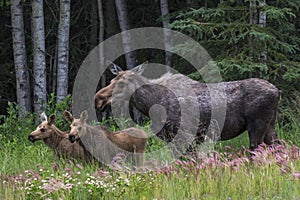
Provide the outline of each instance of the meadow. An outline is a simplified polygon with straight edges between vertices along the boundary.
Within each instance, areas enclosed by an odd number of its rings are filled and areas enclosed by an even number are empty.
[[[27,138],[30,132],[36,128],[32,114],[24,119],[18,119],[16,110],[13,105],[10,105],[8,117],[1,116],[0,135],[0,171],[1,175],[0,186],[0,199],[127,199],[300,199],[300,127],[297,122],[284,126],[277,127],[279,137],[283,140],[282,145],[276,145],[269,147],[261,145],[250,159],[248,148],[248,139],[246,133],[232,140],[219,142],[207,156],[194,159],[183,159],[170,162],[164,162],[159,164],[152,160],[151,165],[139,173],[121,170],[117,168],[99,168],[98,163],[85,164],[78,161],[58,160],[54,158],[50,149],[41,141],[30,143]],[[147,153],[161,147],[162,143],[156,138],[151,138],[147,147]],[[64,123],[63,119],[58,119],[57,123],[62,127]],[[144,127],[148,132],[150,127]],[[52,109],[47,112],[54,112]]]

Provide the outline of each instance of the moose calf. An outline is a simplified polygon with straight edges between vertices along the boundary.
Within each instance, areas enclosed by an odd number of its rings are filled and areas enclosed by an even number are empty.
[[[42,113],[41,116],[42,123],[38,126],[36,130],[31,133],[28,137],[28,138],[31,142],[35,142],[37,140],[43,140],[46,145],[50,147],[53,151],[55,156],[59,158],[60,157],[66,158],[71,159],[69,158],[79,159],[84,161],[87,162],[91,161],[92,157],[91,156],[80,144],[76,143],[71,143],[68,139],[68,133],[62,131],[57,128],[54,124],[55,119],[55,115],[50,115],[49,120],[45,114],[46,113]]]
[[[144,155],[148,138],[147,134],[143,130],[136,128],[130,128],[120,131],[115,132],[111,132],[102,126],[91,126],[86,123],[88,116],[87,111],[83,111],[80,116],[80,119],[75,119],[70,112],[66,111],[65,110],[64,114],[67,120],[71,122],[71,129],[69,135],[69,139],[72,143],[80,139],[81,143],[92,153],[92,155],[100,161],[107,163],[110,163],[113,157],[118,153],[122,152],[126,154],[130,154],[133,159],[133,163],[137,166],[142,166],[144,159]]]

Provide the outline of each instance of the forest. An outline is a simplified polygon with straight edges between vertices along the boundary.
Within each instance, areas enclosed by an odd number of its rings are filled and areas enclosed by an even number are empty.
[[[162,0],[91,0],[87,1],[55,0],[0,0],[0,94],[0,156],[2,161],[0,165],[0,199],[193,199],[298,199],[300,195],[300,58],[300,0]],[[99,49],[99,55],[108,57],[117,52],[126,52],[111,61],[124,70],[130,70],[143,63],[158,63],[190,78],[201,83],[209,81],[214,82],[207,77],[186,58],[191,57],[201,59],[198,44],[205,50],[217,69],[222,81],[233,81],[255,78],[264,79],[278,88],[281,92],[276,121],[276,130],[281,144],[268,146],[263,144],[257,148],[255,152],[249,152],[249,136],[245,133],[231,140],[217,142],[206,156],[186,157],[179,159],[172,159],[166,142],[153,135],[149,119],[144,117],[135,125],[149,136],[146,148],[145,159],[147,166],[142,173],[120,169],[122,157],[117,157],[111,167],[99,167],[97,160],[87,163],[85,159],[65,159],[55,155],[56,151],[44,141],[32,143],[29,133],[39,130],[40,114],[45,111],[46,119],[63,131],[70,131],[70,123],[64,117],[64,110],[72,111],[76,97],[76,83],[81,67],[88,61],[89,55]],[[132,51],[134,45],[139,36],[131,37],[127,30],[138,30],[149,27],[165,28],[160,39],[162,48],[143,48]],[[108,132],[117,132],[122,128],[118,125],[127,123],[127,118],[117,122],[110,109],[101,112],[97,111],[98,121],[90,122],[94,125],[106,126]],[[108,68],[95,80],[98,84],[95,92],[110,84],[115,75]],[[112,40],[119,37],[122,51],[116,44],[111,53],[102,49],[100,43]],[[191,39],[197,44],[187,42],[176,46],[168,30]],[[157,152],[157,161],[150,157],[151,152]],[[144,33],[150,38],[156,33]],[[213,70],[206,73],[213,76]],[[74,114],[75,118],[79,117],[79,113]],[[135,112],[133,118],[140,115]]]

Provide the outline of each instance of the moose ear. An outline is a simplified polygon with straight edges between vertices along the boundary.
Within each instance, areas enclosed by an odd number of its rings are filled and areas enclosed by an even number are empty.
[[[54,114],[51,114],[49,118],[49,120],[48,124],[50,125],[54,124],[55,118],[56,118]]]
[[[74,118],[70,112],[65,110],[64,112],[64,116],[67,121],[72,122],[74,121]]]
[[[118,75],[119,73],[119,72],[123,71],[123,69],[112,62],[111,61],[107,61],[107,64],[110,65],[109,68],[113,75]]]
[[[145,69],[145,67],[148,63],[148,61],[145,62],[139,65],[132,69],[132,71],[138,74],[142,74]]]
[[[44,113],[45,112],[41,113],[40,117],[42,121],[42,122],[47,121],[48,121],[46,114]]]
[[[80,120],[83,124],[84,123],[87,121],[88,117],[88,115],[87,110],[84,110],[80,115]]]

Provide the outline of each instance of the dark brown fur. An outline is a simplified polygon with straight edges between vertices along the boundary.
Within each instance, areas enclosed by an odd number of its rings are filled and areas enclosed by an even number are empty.
[[[192,121],[193,116],[200,115],[199,124],[188,124],[189,127],[197,126],[196,140],[201,141],[207,132],[209,125],[213,122],[218,125],[219,119],[211,119],[212,108],[217,109],[223,106],[226,108],[226,116],[224,125],[220,135],[220,140],[226,140],[234,138],[247,130],[249,135],[250,143],[250,148],[253,149],[263,142],[267,144],[272,144],[277,138],[275,127],[276,117],[280,95],[279,90],[273,85],[265,80],[254,78],[244,80],[228,82],[204,84],[200,83],[180,74],[164,74],[161,78],[153,80],[148,80],[137,73],[139,72],[129,71],[119,71],[117,75],[108,86],[103,88],[95,94],[95,107],[100,112],[105,106],[109,105],[112,101],[121,103],[115,105],[123,105],[121,100],[128,99],[127,94],[132,94],[130,98],[131,104],[144,114],[149,116],[149,110],[153,105],[158,104],[162,105],[166,109],[167,118],[163,125],[163,129],[158,132],[158,136],[167,141],[171,141],[174,137],[180,124],[181,110],[178,99],[181,98],[187,100],[193,101],[193,96],[189,94],[196,94],[196,99],[194,104],[198,105],[198,114],[196,109],[192,109],[188,112]],[[211,95],[208,89],[210,87],[214,87],[218,93],[218,88],[224,87],[224,93],[217,96],[216,100],[212,102]],[[174,94],[167,86],[176,86],[175,91],[182,91],[182,95]],[[152,124],[162,123],[158,113],[157,119],[152,119]],[[186,88],[193,88],[190,92]]]

